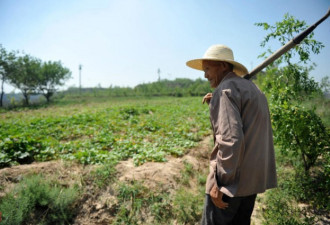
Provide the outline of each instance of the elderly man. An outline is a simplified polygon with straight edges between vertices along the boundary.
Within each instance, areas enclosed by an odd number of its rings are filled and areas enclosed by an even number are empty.
[[[252,82],[241,77],[248,73],[246,68],[241,64],[235,61],[231,49],[223,45],[213,45],[206,52],[202,58],[188,61],[187,65],[192,68],[204,71],[205,77],[209,80],[211,87],[215,89],[213,93],[208,93],[203,99],[203,103],[208,102],[210,111],[210,118],[213,130],[214,142],[214,147],[210,156],[210,172],[207,178],[206,187],[206,196],[202,221],[202,225],[249,224],[257,193],[261,193],[268,189],[276,187],[277,183],[272,131],[267,100],[263,93]]]

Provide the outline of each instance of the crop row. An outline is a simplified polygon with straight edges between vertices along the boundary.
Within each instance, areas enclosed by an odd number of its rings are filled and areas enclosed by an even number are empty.
[[[61,109],[55,107],[52,112],[42,116],[12,116],[0,122],[0,168],[19,163],[29,163],[33,161],[45,161],[59,158],[79,161],[84,164],[92,164],[133,158],[136,166],[148,161],[165,161],[167,155],[181,156],[186,149],[193,147],[204,136],[209,133],[208,108],[200,104],[200,100],[196,98],[167,98],[149,102],[139,100],[112,106],[110,101],[102,107],[92,107],[76,112],[71,115],[61,114]]]

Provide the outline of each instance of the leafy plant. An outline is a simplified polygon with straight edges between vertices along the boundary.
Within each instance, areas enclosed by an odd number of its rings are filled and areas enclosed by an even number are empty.
[[[41,142],[37,140],[30,138],[26,138],[18,136],[9,136],[0,142],[0,168],[2,168],[10,165],[11,164],[16,162],[21,164],[33,162],[35,154],[42,150],[44,148]]]
[[[0,158],[2,167],[8,166],[12,163],[19,163],[13,154],[19,154],[16,148],[3,141],[10,137],[10,141],[29,143],[26,152],[33,156],[33,160],[44,161],[59,158],[70,160],[76,160],[84,164],[99,164],[132,158],[137,166],[149,161],[166,161],[166,155],[181,156],[185,150],[194,146],[201,138],[209,133],[209,128],[207,108],[202,106],[198,98],[189,98],[173,99],[168,98],[154,99],[146,101],[142,98],[132,101],[128,99],[117,102],[111,99],[104,102],[95,103],[94,107],[83,107],[71,110],[69,108],[78,106],[60,106],[51,112],[40,110],[40,115],[36,114],[32,116],[24,115],[25,110],[16,114],[5,113],[6,120],[0,120],[0,145],[2,149],[6,148],[6,151],[1,151]],[[181,120],[187,116],[188,120]]]
[[[272,123],[275,128],[275,143],[279,145],[284,153],[290,151],[301,159],[307,174],[312,166],[314,166],[317,159],[329,146],[329,135],[319,116],[315,114],[315,109],[307,110],[301,106],[301,102],[305,99],[311,98],[311,94],[320,91],[318,84],[312,79],[308,77],[309,72],[313,67],[308,68],[292,63],[295,54],[299,56],[300,63],[306,63],[310,61],[311,53],[318,54],[323,47],[323,44],[313,39],[313,34],[310,34],[300,45],[295,47],[293,50],[286,53],[271,67],[267,68],[266,76],[258,79],[263,82],[258,82],[270,98],[270,108],[272,119]],[[297,20],[292,16],[285,14],[283,20],[272,25],[265,23],[258,23],[255,25],[263,27],[265,31],[270,31],[261,43],[261,47],[265,47],[268,42],[273,39],[282,44],[284,44],[298,33],[306,28],[305,22]],[[267,53],[273,51],[269,50],[260,56],[265,57]],[[279,69],[280,63],[286,63],[286,65]]]

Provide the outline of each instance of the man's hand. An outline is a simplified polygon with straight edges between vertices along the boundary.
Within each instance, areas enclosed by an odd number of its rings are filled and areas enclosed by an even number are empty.
[[[202,104],[203,103],[204,105],[205,101],[208,105],[209,104],[212,97],[212,93],[207,93],[203,98]]]
[[[210,193],[211,198],[213,203],[214,203],[214,205],[221,209],[224,209],[228,207],[228,203],[222,201],[223,193],[219,191],[216,185],[214,185],[211,190]]]

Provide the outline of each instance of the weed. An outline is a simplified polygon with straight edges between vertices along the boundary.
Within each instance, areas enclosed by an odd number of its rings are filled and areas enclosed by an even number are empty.
[[[116,162],[110,162],[112,163],[104,164],[102,165],[93,171],[92,170],[91,176],[92,176],[94,181],[99,188],[104,188],[107,184],[108,186],[109,182],[113,181],[115,178],[116,169],[115,168]]]
[[[173,203],[169,193],[165,192],[159,192],[147,189],[141,182],[133,181],[129,184],[119,184],[117,197],[120,203],[116,216],[115,223],[113,224],[163,224],[169,221],[174,218],[173,207]],[[148,216],[150,222],[146,222]]]
[[[192,224],[200,220],[203,208],[203,200],[200,195],[196,195],[189,192],[184,188],[180,188],[176,193],[174,197],[173,204],[173,209],[174,216],[178,221],[183,223],[186,224]]]
[[[118,211],[116,216],[116,220],[115,224],[137,224],[137,221],[142,220],[140,213],[141,209],[145,204],[147,200],[147,199],[144,195],[146,191],[146,187],[145,187],[139,182],[134,181],[129,185],[123,184],[123,183],[119,185],[117,198],[121,204]]]
[[[172,207],[169,195],[168,193],[163,193],[165,194],[160,194],[160,195],[155,197],[152,202],[154,202],[155,203],[151,205],[151,213],[154,217],[156,221],[160,222],[169,221],[173,216]]]
[[[14,191],[6,195],[0,202],[0,207],[3,214],[3,223],[9,225],[13,224],[32,223],[37,222],[43,224],[70,224],[71,220],[74,216],[72,207],[78,195],[78,190],[75,188],[64,188],[55,182],[50,181],[39,175],[33,175],[22,180],[15,189]]]
[[[192,178],[194,174],[192,173],[194,172],[193,169],[193,165],[190,163],[186,161],[183,161],[184,167],[183,171],[181,173],[181,178],[180,183],[184,185],[189,186],[190,181]]]

